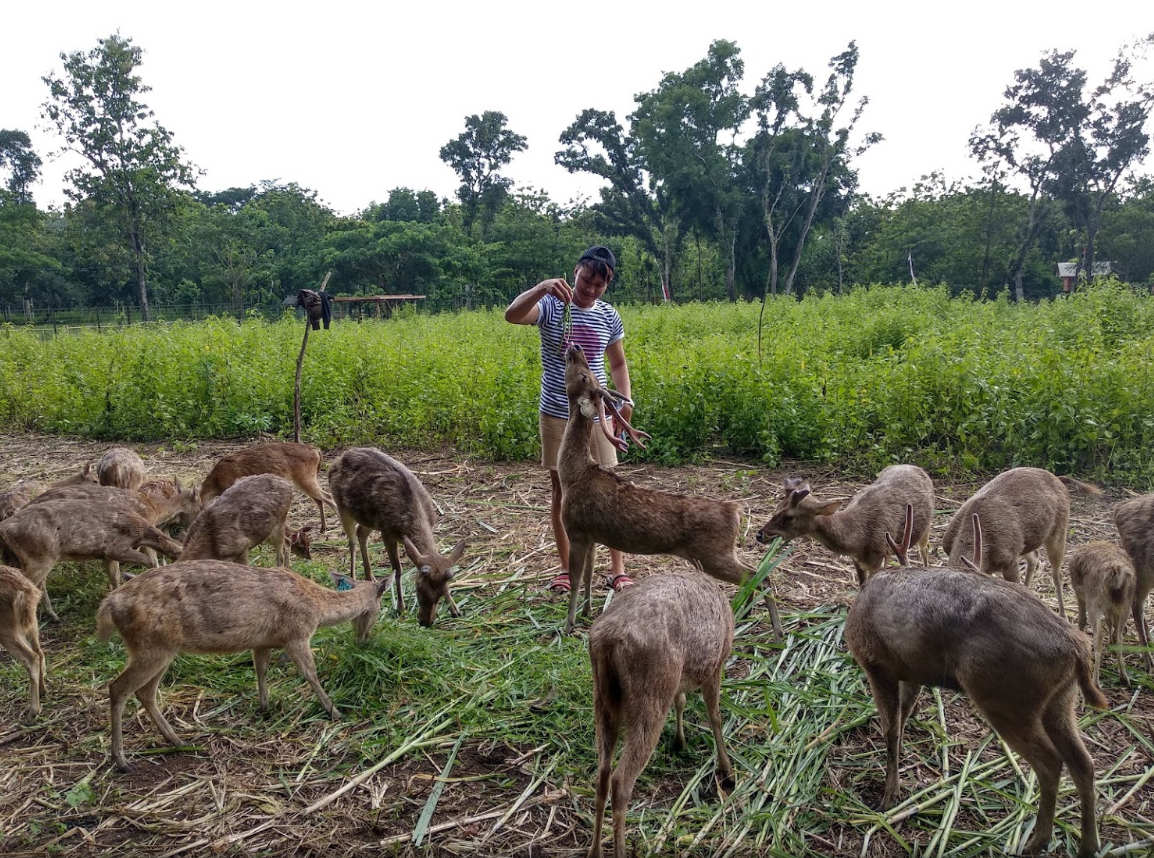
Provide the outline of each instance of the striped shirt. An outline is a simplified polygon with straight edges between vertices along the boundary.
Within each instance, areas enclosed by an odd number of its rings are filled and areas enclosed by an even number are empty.
[[[564,303],[555,296],[547,294],[540,299],[537,306],[539,312],[538,321],[541,343],[542,376],[539,406],[541,413],[568,420],[568,402],[565,389],[565,358],[562,350]],[[591,369],[603,386],[607,384],[604,355],[607,348],[624,337],[622,321],[617,311],[605,301],[597,300],[591,308],[585,309],[571,305],[572,341],[582,346]]]

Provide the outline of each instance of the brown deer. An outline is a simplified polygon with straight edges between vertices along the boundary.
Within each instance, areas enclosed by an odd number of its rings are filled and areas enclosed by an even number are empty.
[[[16,660],[24,665],[29,675],[30,695],[29,707],[32,714],[37,715],[41,712],[41,698],[46,695],[46,662],[39,640],[39,630],[36,612],[42,591],[17,569],[0,565],[0,646],[9,651]]]
[[[634,784],[656,747],[670,708],[676,712],[675,749],[680,750],[686,746],[682,718],[686,692],[700,688],[714,734],[719,779],[726,790],[733,787],[733,771],[725,747],[719,702],[721,677],[732,646],[734,621],[729,602],[715,582],[689,571],[678,574],[649,575],[619,594],[589,630],[589,650],[593,676],[595,725],[598,762],[593,838],[589,858],[601,858],[601,832],[606,800],[612,790],[614,858],[626,858],[625,822]],[[611,772],[612,758],[621,730],[627,732],[616,770]]]
[[[1127,614],[1133,604],[1136,587],[1136,578],[1134,568],[1125,550],[1109,541],[1095,541],[1078,547],[1070,554],[1069,563],[1071,582],[1079,608],[1078,624],[1080,629],[1087,629],[1087,622],[1093,631],[1093,649],[1094,681],[1100,684],[1100,666],[1108,628],[1109,638],[1118,648],[1117,653],[1119,676],[1125,687],[1130,686],[1121,649]]]
[[[34,482],[20,482],[1,492],[0,493],[0,521],[4,520],[26,505],[35,497],[43,491],[42,486]]]
[[[249,549],[264,542],[271,544],[276,552],[276,566],[288,565],[285,528],[293,492],[291,483],[273,474],[261,474],[241,478],[205,507],[190,526],[179,560],[217,559],[247,565]]]
[[[375,448],[353,448],[342,454],[329,470],[329,483],[343,527],[349,540],[349,575],[355,577],[356,547],[359,543],[365,579],[373,578],[366,541],[374,530],[380,532],[393,569],[398,613],[404,613],[398,543],[403,543],[407,554],[417,568],[416,583],[419,624],[432,627],[439,599],[446,598],[453,616],[461,614],[448,589],[454,574],[452,568],[462,556],[466,544],[463,539],[445,556],[440,555],[433,533],[438,515],[431,497],[421,481],[402,463]]]
[[[932,481],[926,472],[918,466],[905,464],[886,467],[874,482],[857,493],[845,508],[839,510],[840,501],[822,501],[813,496],[808,482],[795,478],[785,479],[785,496],[771,518],[757,534],[758,542],[768,543],[777,536],[787,542],[800,536],[810,536],[836,554],[847,554],[852,557],[859,585],[883,567],[889,548],[884,537],[885,531],[897,532],[903,526],[906,504],[913,505],[913,539],[918,544],[923,566],[928,566],[930,526],[934,511],[934,490]]]
[[[200,497],[203,504],[207,504],[243,476],[263,474],[274,474],[293,483],[316,502],[320,515],[320,527],[322,532],[326,530],[324,503],[335,508],[334,499],[321,488],[317,480],[321,461],[321,452],[310,445],[292,442],[271,442],[250,446],[224,457],[218,461],[201,485]]]
[[[139,549],[148,547],[174,558],[180,554],[182,545],[151,525],[141,516],[123,507],[94,504],[85,500],[59,500],[45,503],[31,503],[0,524],[0,548],[5,563],[20,567],[26,577],[42,589],[44,607],[54,619],[58,619],[46,591],[45,582],[50,570],[61,560],[101,559],[150,565],[150,558]]]
[[[69,485],[73,485],[87,483],[98,483],[97,476],[92,467],[92,462],[87,462],[80,472],[69,477],[50,483],[47,488],[51,489]]]
[[[1136,577],[1136,585],[1132,605],[1132,613],[1140,642],[1145,649],[1143,655],[1147,671],[1154,671],[1154,661],[1151,656],[1149,635],[1144,618],[1144,607],[1147,596],[1154,585],[1154,493],[1133,498],[1118,504],[1114,509],[1114,521],[1123,547],[1131,559]]]
[[[328,589],[287,569],[257,569],[214,559],[176,563],[141,574],[107,596],[97,611],[97,636],[104,640],[117,630],[125,642],[127,661],[124,671],[109,684],[111,723],[111,757],[120,770],[129,768],[122,751],[122,713],[128,695],[135,693],[160,733],[173,746],[181,743],[156,703],[157,686],[173,659],[182,652],[209,654],[252,650],[261,710],[267,708],[268,700],[265,675],[271,649],[283,649],[295,663],[332,719],[340,717],[317,677],[310,641],[317,628],[351,620],[358,643],[366,640],[377,619],[386,580],[358,584],[334,574],[339,590]]]
[[[1058,477],[1044,469],[1023,467],[1005,471],[988,482],[959,508],[949,523],[941,545],[950,558],[950,565],[959,569],[960,558],[973,553],[972,531],[969,524],[974,513],[980,516],[985,538],[984,553],[978,566],[983,573],[1000,574],[1009,582],[1018,582],[1018,557],[1026,556],[1025,586],[1029,587],[1039,562],[1037,549],[1045,547],[1051,568],[1060,614],[1065,617],[1061,570],[1064,557],[1070,504],[1069,487],[1092,494],[1101,494],[1101,489],[1066,476]]]
[[[856,661],[866,673],[886,739],[887,757],[883,807],[891,807],[899,798],[898,770],[904,726],[924,685],[963,691],[996,732],[1036,770],[1041,796],[1034,832],[1024,849],[1030,856],[1040,853],[1051,838],[1059,779],[1064,764],[1068,766],[1081,802],[1081,844],[1078,855],[1088,858],[1098,850],[1093,762],[1079,734],[1075,710],[1079,687],[1089,704],[1103,708],[1109,704],[1093,680],[1089,649],[1085,638],[1019,584],[955,569],[927,571],[905,567],[912,525],[908,523],[902,545],[894,547],[904,568],[873,575],[850,608],[845,627],[845,640]],[[963,560],[976,570],[982,557],[982,525],[977,514],[971,515],[973,554]]]
[[[311,549],[312,539],[310,533],[312,525],[306,525],[296,530],[286,533],[286,543],[291,553],[298,555],[305,559],[312,559]]]
[[[119,487],[135,491],[143,484],[146,474],[146,468],[140,456],[132,449],[121,447],[114,447],[107,451],[98,462],[96,467],[97,481],[102,485]]]
[[[562,521],[570,542],[570,573],[578,575],[570,595],[565,634],[574,629],[579,593],[584,586],[583,616],[590,617],[593,550],[596,543],[634,554],[671,554],[688,560],[708,575],[730,583],[741,583],[755,570],[738,560],[736,549],[739,527],[739,508],[736,502],[686,496],[637,486],[595,463],[587,448],[595,417],[600,419],[600,430],[623,450],[623,440],[612,437],[607,427],[606,407],[614,411],[630,436],[640,445],[648,435],[637,431],[619,416],[613,392],[602,388],[579,345],[572,345],[566,354],[566,386],[569,403],[569,417],[558,456],[558,471],[562,489]],[[781,626],[774,599],[767,593],[773,630],[781,638]]]

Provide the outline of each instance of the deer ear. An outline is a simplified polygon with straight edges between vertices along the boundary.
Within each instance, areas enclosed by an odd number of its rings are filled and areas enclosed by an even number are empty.
[[[415,566],[420,567],[423,563],[421,554],[415,545],[408,536],[403,536],[402,539],[405,550],[410,560]]]
[[[377,581],[375,588],[376,596],[378,599],[382,598],[384,594],[392,583],[387,575]]]
[[[467,539],[461,539],[450,552],[447,558],[448,563],[451,565],[458,563],[464,553],[467,543]]]
[[[828,502],[827,502],[817,510],[817,515],[821,515],[825,516],[832,515],[838,511],[842,502],[838,500],[833,500]]]

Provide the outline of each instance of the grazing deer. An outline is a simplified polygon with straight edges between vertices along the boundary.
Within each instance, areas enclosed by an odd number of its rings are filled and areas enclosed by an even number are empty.
[[[1109,629],[1109,639],[1118,647],[1117,656],[1120,679],[1126,687],[1130,686],[1121,649],[1127,613],[1132,606],[1136,589],[1136,578],[1133,565],[1125,550],[1111,542],[1095,541],[1078,547],[1070,554],[1069,563],[1071,582],[1078,603],[1079,613],[1078,624],[1080,629],[1087,629],[1087,622],[1093,631],[1093,650],[1094,680],[1100,684],[1100,666],[1105,642],[1105,630]]]
[[[291,553],[298,555],[305,559],[312,559],[311,548],[312,539],[310,533],[312,525],[305,525],[297,530],[286,533],[286,543]]]
[[[41,698],[46,695],[46,662],[39,640],[39,630],[36,612],[42,591],[17,569],[0,565],[0,646],[9,651],[16,660],[24,665],[29,675],[30,697],[29,703],[31,714],[38,715],[41,711]]]
[[[1148,594],[1154,586],[1154,494],[1147,494],[1119,503],[1114,509],[1114,521],[1123,547],[1131,559],[1136,577],[1136,583],[1132,606],[1132,613],[1140,641],[1145,650],[1143,654],[1147,671],[1154,671],[1154,661],[1151,656],[1149,635],[1144,618],[1144,606]]]
[[[182,652],[209,654],[252,650],[261,710],[268,708],[265,674],[271,649],[282,649],[291,657],[332,719],[340,717],[317,677],[310,641],[317,628],[351,620],[358,642],[366,641],[377,618],[387,580],[357,584],[341,576],[332,576],[340,589],[330,590],[286,569],[259,569],[214,559],[176,563],[141,574],[107,596],[97,611],[97,636],[105,640],[116,630],[124,640],[128,660],[122,673],[109,684],[111,724],[111,756],[116,766],[125,771],[128,766],[122,751],[122,714],[127,697],[134,692],[159,731],[173,747],[181,743],[156,703],[157,686],[173,659]]]
[[[1050,563],[1060,614],[1065,617],[1061,570],[1064,557],[1070,504],[1069,487],[1092,494],[1102,494],[1099,488],[1065,476],[1059,477],[1043,469],[1023,467],[1005,471],[988,482],[959,508],[949,523],[941,545],[949,556],[951,566],[959,568],[961,557],[972,554],[973,544],[969,524],[974,513],[980,516],[985,537],[984,553],[978,566],[983,573],[1001,575],[1009,582],[1018,582],[1018,557],[1026,556],[1025,584],[1028,588],[1039,562],[1037,549],[1044,546]]]
[[[0,524],[0,548],[5,563],[20,567],[26,577],[42,589],[44,607],[54,619],[58,619],[46,591],[45,582],[50,570],[61,560],[101,559],[150,565],[150,558],[139,549],[149,547],[173,558],[179,555],[183,546],[147,522],[143,517],[120,506],[94,504],[85,500],[59,500],[43,503],[31,503]]]
[[[597,464],[587,449],[595,417],[600,419],[600,429],[622,450],[625,442],[610,435],[605,408],[613,410],[629,435],[640,445],[648,435],[637,431],[619,416],[613,392],[603,388],[589,367],[581,346],[572,345],[566,354],[566,386],[569,402],[569,417],[558,456],[558,471],[562,489],[562,521],[570,542],[570,572],[578,576],[570,594],[565,633],[570,633],[574,627],[581,584],[584,589],[583,616],[590,616],[593,550],[596,543],[634,554],[669,554],[687,559],[706,574],[729,583],[742,583],[754,570],[740,562],[736,554],[740,511],[736,502],[688,496],[639,487]],[[772,624],[777,637],[783,636],[774,600],[767,594]]]
[[[97,463],[96,471],[98,484],[134,490],[138,490],[145,480],[146,470],[144,463],[137,453],[129,448],[115,447],[107,451]]]
[[[317,481],[321,460],[320,451],[309,445],[292,442],[271,442],[247,447],[220,459],[202,483],[200,494],[202,504],[207,504],[242,477],[263,474],[273,474],[290,481],[316,502],[320,515],[320,528],[323,533],[326,529],[324,503],[335,508],[335,501],[320,486]]]
[[[92,467],[92,463],[90,462],[85,464],[82,470],[78,473],[66,478],[50,483],[47,488],[52,489],[64,486],[98,482],[96,474]]]
[[[0,493],[0,521],[4,520],[26,505],[35,497],[43,491],[42,487],[37,483],[33,482],[21,482],[10,487]]]
[[[923,685],[962,690],[1001,738],[1030,763],[1037,775],[1041,797],[1034,833],[1025,847],[1026,854],[1038,855],[1051,838],[1060,773],[1068,765],[1081,802],[1081,844],[1078,855],[1088,858],[1098,850],[1093,762],[1081,738],[1074,709],[1079,687],[1089,704],[1103,708],[1109,705],[1094,681],[1086,639],[1019,584],[954,569],[927,571],[904,567],[910,542],[911,512],[901,546],[893,545],[903,568],[879,573],[867,582],[849,611],[843,635],[854,657],[865,672],[876,703],[888,750],[883,808],[896,804],[899,794],[898,770],[903,730]],[[971,515],[973,555],[962,559],[976,570],[982,559],[982,525],[977,514]]]
[[[466,543],[463,539],[445,556],[440,555],[433,533],[438,515],[431,497],[419,479],[401,462],[374,448],[353,448],[342,454],[329,470],[329,483],[343,527],[349,540],[349,575],[355,578],[356,542],[359,546],[366,580],[373,578],[366,541],[374,530],[380,532],[393,568],[398,613],[404,613],[398,542],[403,543],[407,554],[417,568],[416,585],[419,624],[432,627],[439,599],[446,598],[453,616],[461,614],[448,589],[454,574],[452,568],[462,556]]]
[[[923,566],[928,566],[930,526],[934,510],[934,492],[932,480],[923,469],[914,465],[893,465],[882,470],[874,482],[857,493],[845,508],[839,510],[840,501],[821,501],[813,496],[808,482],[795,478],[785,479],[785,496],[771,518],[757,534],[758,542],[768,543],[777,536],[786,541],[803,536],[810,536],[835,553],[852,556],[859,585],[883,567],[889,549],[883,534],[888,530],[896,533],[902,526],[907,503],[913,506],[913,538],[918,544]]]
[[[179,560],[217,559],[247,565],[249,549],[264,542],[270,543],[276,551],[276,564],[283,567],[288,564],[285,529],[287,516],[292,500],[292,485],[286,480],[271,474],[261,474],[241,478],[205,507],[190,526]]]
[[[635,782],[654,751],[670,708],[676,710],[676,750],[686,746],[682,718],[686,692],[700,688],[714,734],[719,779],[726,790],[733,787],[733,772],[725,747],[719,702],[721,677],[732,646],[734,620],[730,604],[716,583],[695,573],[649,575],[617,596],[589,630],[589,650],[593,676],[595,725],[598,760],[593,840],[589,858],[600,858],[602,821],[608,794],[612,791],[614,858],[626,858],[625,821]],[[611,773],[612,759],[621,730],[627,732],[616,771]]]

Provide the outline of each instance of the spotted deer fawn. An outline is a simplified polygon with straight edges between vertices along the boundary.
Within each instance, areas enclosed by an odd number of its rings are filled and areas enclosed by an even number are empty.
[[[41,700],[46,694],[46,662],[39,640],[39,630],[36,612],[42,591],[17,569],[0,565],[0,646],[9,651],[15,660],[23,664],[28,673],[30,690],[29,708],[32,714],[37,715],[41,712]]]
[[[1127,615],[1133,604],[1136,588],[1136,578],[1134,568],[1125,550],[1111,542],[1095,541],[1078,547],[1070,554],[1069,565],[1071,581],[1078,604],[1078,624],[1080,629],[1086,629],[1088,624],[1093,634],[1093,661],[1095,682],[1100,683],[1100,668],[1103,651],[1107,638],[1121,648]],[[1117,655],[1120,680],[1129,688],[1130,683],[1126,671],[1122,651],[1118,648]]]

